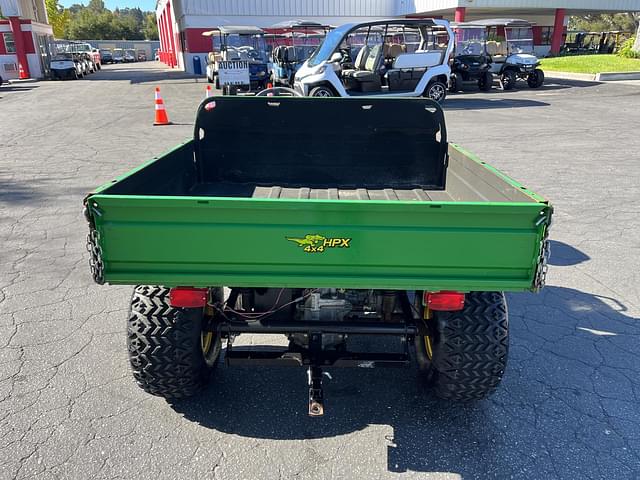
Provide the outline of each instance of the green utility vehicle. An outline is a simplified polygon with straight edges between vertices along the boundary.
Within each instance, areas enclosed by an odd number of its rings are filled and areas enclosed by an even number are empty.
[[[430,99],[270,97],[216,97],[205,100],[198,109],[194,139],[95,190],[85,200],[91,268],[95,282],[135,285],[129,313],[128,348],[134,376],[144,391],[170,399],[192,395],[203,385],[225,346],[224,359],[227,365],[303,366],[309,370],[309,415],[323,414],[323,368],[401,366],[414,361],[440,398],[465,402],[486,397],[496,388],[504,374],[508,349],[508,322],[504,291],[538,291],[544,284],[552,208],[547,201],[455,144],[448,143],[443,110]],[[283,334],[288,338],[288,347],[234,346],[234,338],[244,333]]]

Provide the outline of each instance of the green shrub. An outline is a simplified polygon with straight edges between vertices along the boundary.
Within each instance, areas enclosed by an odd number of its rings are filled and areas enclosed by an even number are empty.
[[[617,53],[618,56],[626,58],[640,58],[640,52],[633,50],[635,42],[635,37],[631,37],[626,41],[623,44],[620,48]]]

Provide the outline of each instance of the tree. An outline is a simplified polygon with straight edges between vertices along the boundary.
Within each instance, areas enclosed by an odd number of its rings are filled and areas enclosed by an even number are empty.
[[[49,23],[52,26],[54,37],[61,38],[63,37],[67,26],[71,19],[71,15],[70,11],[65,9],[59,5],[57,0],[45,0],[47,15]]]
[[[574,16],[570,18],[569,27],[570,30],[579,30],[600,32],[607,31],[614,31],[618,30],[628,32],[638,30],[640,19],[640,12],[629,12],[627,13],[605,14],[591,14],[580,16]]]
[[[157,39],[158,37],[154,14],[150,12],[144,12],[138,8],[128,8],[120,9],[116,8],[113,12],[105,7],[103,0],[90,0],[88,6],[73,4],[67,11],[70,18],[64,29],[64,36],[69,39],[76,40],[85,40],[89,39],[100,40],[126,40]],[[149,23],[148,16],[153,16],[153,22]]]
[[[159,35],[157,25],[156,17],[154,13],[146,13],[145,20],[143,28],[143,32],[145,39],[150,40],[159,40]]]
[[[90,1],[86,8],[90,9],[91,10],[96,13],[101,13],[105,11],[106,9],[103,0],[90,0]]]

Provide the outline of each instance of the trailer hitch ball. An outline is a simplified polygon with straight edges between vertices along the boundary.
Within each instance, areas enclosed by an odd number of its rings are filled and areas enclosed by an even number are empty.
[[[322,416],[324,413],[322,404],[316,401],[310,401],[309,406],[309,415],[312,416]]]

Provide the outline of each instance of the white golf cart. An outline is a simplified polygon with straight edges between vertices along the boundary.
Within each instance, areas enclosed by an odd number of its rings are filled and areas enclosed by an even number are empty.
[[[295,76],[294,87],[302,95],[320,97],[380,96],[399,97],[411,97],[426,96],[440,103],[445,99],[450,72],[449,59],[454,46],[453,34],[447,21],[432,19],[393,19],[354,24],[345,24],[328,33],[324,41],[298,70]]]
[[[209,54],[206,72],[207,79],[211,83],[215,82],[216,88],[222,88],[225,93],[234,93],[238,91],[250,92],[266,88],[269,78],[268,57],[264,31],[258,27],[250,26],[221,26],[213,30],[201,33],[204,36],[212,38],[212,50]]]
[[[532,24],[526,20],[516,19],[489,19],[487,20],[477,20],[472,23],[476,25],[484,25],[488,33],[487,50],[492,60],[492,73],[498,75],[503,89],[510,90],[514,88],[518,79],[526,80],[530,88],[540,88],[544,82],[544,73],[539,67],[540,63],[534,51]]]

